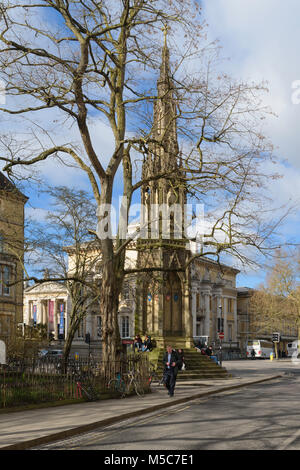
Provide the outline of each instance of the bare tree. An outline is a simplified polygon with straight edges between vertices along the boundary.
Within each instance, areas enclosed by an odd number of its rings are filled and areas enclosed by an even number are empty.
[[[88,232],[94,222],[96,215],[96,208],[93,198],[82,190],[77,190],[64,187],[54,187],[44,191],[51,198],[53,210],[49,210],[45,221],[32,223],[27,234],[27,241],[31,249],[29,253],[31,258],[31,263],[27,259],[27,265],[39,266],[39,271],[48,273],[43,279],[37,272],[35,277],[27,272],[27,280],[33,280],[38,284],[54,281],[65,285],[71,301],[68,316],[69,321],[64,344],[64,360],[67,361],[75,334],[93,304],[99,304],[99,298],[101,282],[98,265],[101,264],[102,258],[98,240]]]
[[[299,335],[300,307],[299,270],[299,255],[296,251],[292,256],[285,251],[281,250],[277,250],[276,255],[268,273],[266,281],[266,286],[262,285],[255,291],[251,299],[251,328],[254,335],[266,333],[271,334],[277,331],[286,336],[288,328],[298,328],[298,337]],[[276,355],[279,353],[276,348]]]
[[[129,241],[121,236],[113,240],[109,233],[110,207],[119,169],[123,172],[123,195],[127,203],[127,220],[134,193],[152,181],[166,178],[173,186],[176,194],[181,186],[197,201],[205,201],[214,213],[209,232],[203,236],[201,252],[194,256],[211,255],[218,260],[222,253],[233,255],[243,262],[250,261],[249,251],[253,248],[265,254],[275,245],[272,236],[275,223],[265,222],[263,207],[257,200],[257,191],[262,192],[265,176],[261,169],[266,159],[270,158],[271,147],[261,134],[260,122],[267,112],[259,99],[265,86],[235,83],[212,67],[219,61],[214,44],[206,47],[198,2],[174,0],[158,0],[86,1],[46,0],[43,4],[3,2],[1,7],[0,60],[1,74],[6,84],[7,105],[0,110],[14,118],[29,117],[36,122],[39,116],[52,116],[54,110],[60,125],[75,124],[81,141],[81,146],[71,144],[67,139],[59,145],[54,141],[49,124],[47,132],[48,141],[40,138],[31,127],[33,140],[41,146],[41,150],[32,152],[32,145],[19,161],[9,154],[0,157],[5,163],[4,169],[11,176],[17,167],[27,168],[51,158],[56,158],[67,163],[71,160],[88,176],[96,203],[103,210],[98,213],[99,222],[108,219],[107,237],[100,239],[102,259],[101,313],[103,317],[103,359],[115,358],[119,348],[118,317],[118,301],[124,276],[133,272],[125,268],[125,251]],[[176,61],[166,72],[169,78],[167,88],[156,90],[156,76],[161,59],[158,49],[162,26],[165,31],[171,26],[170,38],[173,42]],[[180,164],[175,168],[162,168],[149,177],[141,174],[141,160],[166,150],[172,152]],[[106,123],[113,133],[114,149],[111,155],[105,155],[101,148],[97,148],[92,138],[91,121],[97,118]],[[148,111],[161,99],[174,100],[173,114],[161,134],[154,129]],[[166,149],[166,137],[170,143],[170,128],[176,120],[181,150],[175,145]],[[168,63],[166,42],[164,48],[164,64]],[[185,269],[194,260],[191,256]]]

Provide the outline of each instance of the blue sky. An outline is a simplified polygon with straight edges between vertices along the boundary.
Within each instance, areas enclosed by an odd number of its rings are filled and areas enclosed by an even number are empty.
[[[300,106],[292,103],[293,82],[300,80],[300,62],[299,55],[300,33],[299,23],[300,13],[300,2],[296,0],[288,0],[284,3],[280,0],[205,0],[203,4],[203,12],[208,25],[208,32],[211,39],[218,39],[222,48],[222,55],[230,59],[223,65],[231,75],[239,79],[259,81],[266,80],[269,90],[266,100],[276,115],[265,122],[265,133],[270,136],[275,148],[274,152],[281,161],[274,169],[282,176],[278,181],[270,183],[270,189],[275,206],[279,207],[289,202],[295,206],[295,210],[284,224],[281,230],[283,240],[292,240],[296,243],[300,243],[300,160],[299,156],[300,142]],[[245,285],[254,287],[266,277],[264,269],[256,271],[248,271],[238,276],[238,285]]]
[[[222,63],[222,69],[238,79],[259,82],[266,79],[270,91],[265,101],[277,115],[265,121],[265,131],[270,137],[275,147],[275,152],[281,162],[273,169],[283,176],[279,180],[270,182],[270,190],[275,206],[279,207],[287,203],[292,203],[296,208],[282,227],[283,240],[291,239],[299,243],[300,221],[299,203],[300,199],[300,159],[298,154],[300,147],[300,106],[292,103],[292,83],[300,79],[300,62],[299,55],[300,33],[299,23],[300,13],[300,0],[287,0],[283,5],[282,0],[203,0],[203,15],[208,24],[207,34],[211,40],[218,39],[222,48],[222,56],[229,58]],[[54,160],[39,165],[41,173],[47,182],[54,185],[66,185],[89,190],[89,184],[86,177],[76,169],[64,168]],[[48,201],[39,192],[39,187],[25,184],[24,191],[30,199],[25,213],[39,219],[48,208]],[[106,125],[96,120],[93,125],[92,133],[96,148],[101,148],[106,155],[112,154],[112,134]],[[254,287],[263,280],[266,272],[262,269],[257,271],[249,271],[238,276],[238,284]],[[69,129],[70,141],[79,139],[74,127]],[[58,127],[56,140],[64,140]],[[118,197],[118,190],[114,195]]]

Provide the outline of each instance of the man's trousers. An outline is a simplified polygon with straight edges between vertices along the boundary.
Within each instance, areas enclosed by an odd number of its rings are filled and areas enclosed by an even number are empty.
[[[166,369],[164,372],[164,382],[168,391],[171,397],[172,395],[173,397],[176,381],[176,374],[174,373],[174,369]]]

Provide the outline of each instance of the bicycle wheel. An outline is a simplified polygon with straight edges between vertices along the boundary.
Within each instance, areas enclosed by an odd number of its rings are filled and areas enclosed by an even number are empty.
[[[99,399],[100,397],[98,392],[91,383],[87,384],[84,384],[84,386],[87,392],[90,397],[89,400],[91,401],[95,401]]]
[[[150,385],[156,387],[160,386],[162,383],[162,378],[158,376],[156,372],[155,372],[151,375],[150,380]]]
[[[108,384],[108,387],[109,389],[112,393],[120,395],[122,397],[124,397],[126,393],[126,388],[125,383],[123,380],[115,379],[111,379]]]
[[[133,379],[133,383],[134,389],[136,394],[141,397],[144,396],[145,392],[144,389],[142,382],[134,380]]]
[[[83,393],[83,394],[88,400],[89,401],[93,401],[94,399],[92,394],[90,390],[89,391],[85,385],[81,385],[81,389]]]

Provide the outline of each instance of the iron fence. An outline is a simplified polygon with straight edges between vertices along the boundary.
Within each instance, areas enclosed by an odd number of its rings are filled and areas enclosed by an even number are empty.
[[[59,358],[35,358],[9,361],[7,365],[0,365],[0,408],[6,408],[62,401],[75,401],[81,399],[89,399],[89,391],[93,390],[92,399],[110,398],[110,394],[107,385],[111,379],[115,378],[118,374],[125,375],[130,371],[137,375],[147,387],[149,372],[148,357],[139,355],[125,358],[118,361],[107,362],[90,360],[69,360],[65,363]]]
[[[247,359],[247,357],[246,353],[238,351],[234,351],[222,350],[222,354],[219,350],[214,354],[218,357],[219,362],[222,355],[222,361],[227,361],[242,360]]]

